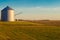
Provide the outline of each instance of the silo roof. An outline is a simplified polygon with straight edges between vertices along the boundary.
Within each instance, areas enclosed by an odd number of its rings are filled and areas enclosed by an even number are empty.
[[[1,11],[6,10],[14,10],[8,6],[6,7]]]

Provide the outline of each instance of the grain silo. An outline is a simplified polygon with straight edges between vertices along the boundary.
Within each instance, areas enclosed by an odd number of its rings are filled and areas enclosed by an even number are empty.
[[[14,10],[8,6],[2,10],[1,13],[1,21],[15,21],[14,16]]]

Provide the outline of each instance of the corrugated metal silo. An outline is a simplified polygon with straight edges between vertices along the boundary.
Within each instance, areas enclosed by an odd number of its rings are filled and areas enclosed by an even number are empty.
[[[15,21],[14,16],[14,10],[8,6],[2,10],[1,13],[1,21]]]

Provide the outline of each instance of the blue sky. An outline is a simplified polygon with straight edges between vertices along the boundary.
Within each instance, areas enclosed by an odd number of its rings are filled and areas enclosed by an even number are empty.
[[[48,7],[55,6],[60,6],[60,0],[0,0],[0,5],[4,4],[3,5],[3,6],[10,5],[8,6],[19,7],[29,7],[42,6]]]
[[[41,19],[45,19],[58,20],[56,19],[60,20],[60,14],[59,16],[60,12],[60,0],[0,0],[0,9],[1,11],[4,7],[9,6],[13,8],[14,10],[15,8],[15,13],[23,12],[22,13],[22,14],[16,16],[15,18],[24,19],[28,19],[29,20],[30,19],[34,20],[35,19],[36,20]]]

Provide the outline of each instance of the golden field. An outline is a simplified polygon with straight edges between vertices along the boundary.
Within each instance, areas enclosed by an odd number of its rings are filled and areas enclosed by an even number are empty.
[[[60,40],[60,21],[18,21],[16,22],[0,22],[0,40]]]

